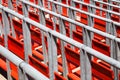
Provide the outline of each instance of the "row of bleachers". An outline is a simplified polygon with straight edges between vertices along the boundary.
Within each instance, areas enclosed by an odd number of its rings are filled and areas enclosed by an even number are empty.
[[[102,2],[95,0],[93,5],[89,0],[79,1],[81,0],[73,0],[75,5],[76,6],[72,6],[71,1],[72,0],[61,0],[60,4],[64,5],[66,5],[61,7],[61,14],[59,11],[59,5],[57,0],[49,1],[51,0],[42,0],[44,9],[51,11],[62,16],[63,17],[72,19],[77,22],[88,27],[94,28],[96,30],[106,33],[111,36],[113,36],[118,39],[119,39],[120,35],[120,27],[119,23],[120,19],[118,14],[120,13],[119,10],[120,10],[117,4],[117,2],[111,2],[108,6],[108,0],[103,0]],[[89,47],[109,57],[113,58],[111,55],[113,53],[112,39],[107,38],[101,34],[99,34],[95,32],[91,32],[83,27],[75,24],[73,24],[66,20],[62,19],[64,27],[64,30],[61,29],[61,25],[58,17],[55,16],[46,12],[38,11],[40,10],[32,6],[27,6],[28,8],[28,18],[38,23],[41,23],[51,30],[55,31],[64,35],[80,43],[84,44]],[[74,46],[66,42],[65,41],[63,46],[62,41],[62,40],[58,38],[55,37],[55,41],[56,49],[54,49],[57,53],[56,52],[57,58],[57,65],[58,71],[54,72],[54,80],[81,80],[81,61],[79,60],[84,60],[79,56],[83,55],[80,48]],[[48,34],[44,32],[40,29],[34,25],[25,23],[29,26],[28,30],[29,29],[31,39],[29,44],[31,44],[31,54],[28,53],[28,63],[33,67],[46,76],[46,77],[51,78],[50,68],[49,67],[51,63],[49,62],[50,48],[49,44]],[[17,56],[23,60],[25,61],[26,59],[25,48],[25,44],[24,27],[28,27],[24,25],[24,20],[20,19],[16,16],[12,16],[8,15],[8,19],[10,24],[10,31],[7,35],[7,48]],[[91,78],[93,78],[89,80],[116,80],[116,76],[118,80],[120,80],[120,74],[119,69],[117,76],[116,74],[111,64],[94,56],[93,57],[92,55],[90,64],[91,66]],[[12,3],[12,10],[13,10],[21,15],[24,15],[23,9],[24,5],[23,6],[24,1],[22,2],[18,0],[10,0]],[[10,75],[11,75],[13,79],[18,80],[19,73],[17,66],[11,62],[9,63],[11,71]],[[5,58],[1,55],[0,56],[0,67],[3,71],[7,72],[7,67]],[[65,6],[69,7],[73,7],[78,10],[79,9],[82,11],[77,11],[75,13],[73,9],[74,16],[71,18],[69,14],[69,9],[65,7]],[[0,45],[6,47],[4,30],[3,34],[2,32],[1,32],[0,41]],[[3,16],[4,18],[2,11],[0,15],[1,31],[3,31],[5,26],[4,27]],[[67,70],[68,71],[66,77],[64,74],[65,67],[63,67],[64,63],[63,54],[65,55],[66,64]],[[6,7],[9,7],[9,1],[7,0],[2,0],[2,5]],[[90,5],[96,6],[96,9],[94,8],[91,9],[95,9],[95,12],[93,13],[88,10],[90,10],[88,6],[92,6]],[[38,0],[32,0],[28,1],[29,3],[38,5]],[[90,43],[86,43],[86,39],[91,39]],[[109,6],[110,6],[113,5],[112,9],[108,10],[107,10]],[[54,12],[53,6],[54,7],[56,7],[56,11]],[[119,45],[119,42],[117,42],[115,46]],[[46,20],[43,19],[42,21],[43,14],[45,19]],[[110,22],[105,20],[111,20]],[[54,48],[54,45],[50,46]],[[118,46],[114,49],[119,48]],[[87,38],[86,37],[85,39],[86,35],[88,35]],[[110,30],[107,28],[110,27]],[[117,56],[118,59],[120,56]],[[77,3],[77,1],[79,2],[81,3]],[[108,15],[109,13],[109,17],[108,19]],[[29,80],[33,80],[32,78]],[[89,21],[94,20],[91,22]],[[88,54],[90,53],[85,52]],[[90,15],[88,13],[89,11]],[[71,28],[74,27],[74,29]],[[44,23],[45,20],[45,25]],[[113,26],[110,25],[115,25]],[[111,31],[116,31],[114,32]]]

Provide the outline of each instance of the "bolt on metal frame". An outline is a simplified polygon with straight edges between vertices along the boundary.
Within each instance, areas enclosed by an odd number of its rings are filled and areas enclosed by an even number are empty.
[[[81,58],[80,63],[84,63],[84,62],[83,58],[87,60],[87,66],[89,63],[89,67],[85,67],[85,65],[81,65],[81,70],[83,70],[84,71],[80,74],[86,77],[81,77],[82,80],[89,80],[91,76],[91,69],[88,73],[87,70],[89,70],[91,66],[90,62],[88,58],[89,55],[95,56],[103,60],[117,68],[120,69],[120,63],[112,58],[106,56],[99,52],[94,50],[95,49],[89,48],[91,47],[89,42],[91,42],[91,35],[86,35],[85,36],[90,38],[86,40],[89,40],[85,45],[77,42],[78,41],[72,40],[74,39],[69,38],[62,34],[65,34],[65,29],[64,20],[70,22],[72,24],[80,26],[84,29],[85,29],[85,32],[87,32],[87,34],[90,32],[97,33],[103,36],[108,38],[113,41],[119,43],[120,41],[120,39],[115,36],[114,35],[103,32],[92,27],[91,22],[88,26],[78,22],[69,18],[67,18],[63,16],[62,15],[55,12],[50,11],[39,5],[34,5],[36,4],[31,3],[28,1],[20,0],[22,3],[25,9],[23,10],[24,14],[25,15],[21,15],[14,11],[8,8],[4,7],[1,5],[0,4],[0,9],[5,13],[7,13],[2,16],[7,16],[9,14],[17,17],[23,20],[23,27],[27,27],[23,29],[24,38],[25,42],[23,43],[27,45],[25,47],[26,63],[28,59],[27,49],[30,50],[30,55],[31,53],[31,46],[27,44],[30,44],[30,40],[28,39],[31,39],[30,36],[29,25],[31,24],[39,28],[44,32],[47,34],[48,44],[49,48],[48,49],[49,65],[50,75],[50,79],[53,80],[54,76],[53,72],[58,70],[56,64],[57,66],[57,59],[56,42],[56,38],[58,38],[64,42],[66,42],[76,47],[80,48],[81,52],[82,53],[84,54],[79,57]],[[59,18],[60,23],[63,23],[60,26],[62,27],[61,32],[62,30],[61,34],[57,32],[46,27],[45,26],[45,22],[44,24],[45,18],[44,12],[51,14],[56,17]],[[43,18],[43,22],[39,23],[36,22],[28,18],[28,6],[32,6],[40,10],[41,11],[40,14],[42,13],[43,14],[38,16],[41,16]],[[82,12],[88,15],[88,12],[85,12],[81,10],[77,10],[76,8],[64,5],[65,4],[58,3],[61,5],[68,8],[73,10]],[[91,13],[89,14],[90,18],[96,17],[97,16]],[[8,24],[6,26],[8,27],[4,30],[8,30],[9,32],[9,28]],[[5,17],[5,21],[7,21],[7,19],[9,18]],[[27,38],[25,38],[26,35],[30,37]],[[64,72],[65,74],[67,73],[67,70],[65,70],[66,72]],[[7,32],[5,36],[7,36],[8,33]],[[62,53],[64,53],[64,50],[62,50]],[[54,47],[50,47],[53,45],[54,45]],[[62,54],[64,56],[63,59],[66,56]],[[101,19],[105,19],[103,18],[101,17]],[[65,65],[65,61],[63,64]],[[116,24],[120,25],[119,23]],[[86,34],[84,32],[82,33]],[[84,39],[85,41],[86,39],[86,38]],[[98,15],[97,17],[99,18]],[[5,27],[5,22],[4,25]],[[63,45],[62,47],[64,47]],[[57,2],[56,3],[57,5]],[[7,46],[7,43],[6,44]],[[85,54],[87,55],[84,55]]]

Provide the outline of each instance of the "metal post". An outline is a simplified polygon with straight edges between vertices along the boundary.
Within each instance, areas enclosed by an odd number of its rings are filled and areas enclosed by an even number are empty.
[[[24,76],[23,71],[19,66],[17,66],[18,72],[18,79],[20,80],[24,80]]]
[[[15,31],[13,26],[13,22],[12,21],[13,17],[10,13],[9,15],[10,19],[10,23],[12,31],[12,35],[15,39],[16,38]],[[12,9],[13,11],[13,7],[12,0],[8,0],[8,8]]]
[[[113,58],[117,60],[118,56],[117,58],[118,54],[117,53],[117,44],[113,39],[111,42],[112,46],[111,44],[111,49],[112,47],[111,51],[113,55]],[[114,72],[114,80],[118,80],[119,78],[118,74],[119,75],[118,69],[114,67],[112,67],[112,68]]]
[[[54,15],[52,21],[53,21],[53,25],[55,31],[56,29],[57,19]],[[56,10],[56,6],[53,2],[52,5],[52,11],[56,13],[57,13],[57,11],[59,8]],[[59,10],[58,12],[60,12]]]
[[[118,56],[119,54],[118,49],[119,49],[118,45],[119,43],[114,40],[111,40],[110,46],[111,50],[110,48],[111,53],[111,57],[116,60],[118,60]],[[119,72],[117,68],[113,67],[110,67],[113,69],[115,78],[114,80],[118,80],[120,78],[118,76]],[[111,29],[111,34],[117,36],[116,29],[114,24],[112,24]]]
[[[65,52],[64,47],[66,45],[65,42],[64,43],[61,39],[60,44],[61,44],[61,48],[62,60],[63,74],[64,77],[67,78],[68,70],[66,58],[64,52]],[[59,24],[60,29],[60,33],[64,35],[66,35],[65,24],[64,20],[63,20],[60,18],[59,17],[59,22],[60,26]]]
[[[6,13],[3,9],[2,11],[2,18],[4,31],[4,43],[6,48],[8,48],[8,36],[10,33],[10,26],[9,23],[10,25],[8,17],[8,13]],[[12,80],[11,73],[10,65],[8,60],[6,58],[7,71],[7,76],[8,80]]]
[[[106,33],[107,33],[111,34],[110,30],[111,24],[110,22],[106,22]],[[108,11],[106,14],[106,18],[111,19],[111,15]],[[106,44],[108,44],[109,46],[110,42],[110,41],[107,37],[106,40]],[[108,5],[107,8],[109,10],[111,10],[111,6]],[[111,3],[111,1],[108,1],[108,3]]]
[[[86,80],[86,72],[85,65],[86,67],[85,60],[85,51],[81,49],[80,50],[80,63],[81,73],[80,71],[81,75],[81,80]]]
[[[0,23],[0,36],[3,36],[3,28],[1,20]]]
[[[58,67],[57,54],[57,39],[56,41],[57,38],[52,35],[51,36],[51,40],[52,46],[51,44],[52,50],[52,59],[54,72],[58,72]]]
[[[50,35],[49,32],[47,36],[48,48],[49,46],[48,51],[48,55],[49,67],[49,74],[50,80],[53,80],[54,78],[53,72],[54,74],[53,70],[52,59],[52,55],[51,51],[52,53],[51,49],[52,51],[51,42]]]
[[[43,54],[44,58],[44,62],[47,66],[48,58],[47,60],[48,55],[47,57],[47,51],[46,47],[47,45],[45,43],[45,33],[41,30],[40,29],[42,41]],[[46,25],[45,15],[44,12],[42,10],[39,10],[39,15],[40,23],[44,25],[45,27]],[[42,0],[39,0],[39,6],[43,7],[43,3]]]
[[[85,70],[85,74],[82,75],[85,75],[85,80],[91,80],[92,79],[91,76],[92,75],[91,70],[91,56],[85,52],[82,54],[84,54],[83,57],[84,57],[86,62],[85,65],[83,63]],[[91,36],[91,32],[83,28],[82,30],[83,34],[83,40],[84,44],[90,47],[91,47],[92,40]],[[87,66],[86,67],[86,65],[87,65]]]
[[[62,7],[58,5],[57,6],[57,10],[59,14],[62,14]],[[63,1],[59,0],[57,1],[60,3]],[[54,10],[54,12],[55,12],[55,11]]]
[[[100,7],[103,8],[103,4],[101,3],[100,2]],[[100,10],[100,16],[102,16],[102,10]],[[102,1],[104,0],[100,0]]]
[[[69,13],[68,11],[69,17],[70,19],[75,20],[75,11],[69,8],[68,7]],[[70,23],[69,22],[70,26],[70,38],[73,38],[73,30],[76,30],[76,26],[74,24]],[[74,6],[76,4],[71,0],[71,6]]]
[[[91,65],[91,55],[87,54],[87,52],[81,49],[80,48],[81,55],[80,60],[81,58],[80,62],[82,63],[81,66],[82,70],[81,68],[82,72],[81,70],[82,74],[81,75],[83,76],[81,76],[83,80],[92,80],[92,76]],[[83,38],[83,40],[84,44],[90,47],[92,46],[92,41],[93,35],[91,31],[87,30],[84,28],[82,28]],[[94,25],[94,18],[88,15],[88,26],[93,27]],[[87,6],[90,13],[93,13],[93,9],[91,7]]]
[[[28,55],[31,54],[32,54],[32,49],[31,51],[32,48],[31,43],[31,39],[30,28],[30,24],[29,24],[24,20],[23,19],[22,26],[23,33],[24,41],[24,47],[25,53],[24,51],[25,59],[25,60],[28,64]],[[22,2],[22,8],[23,6],[22,10],[23,8],[23,13],[25,17],[28,17],[28,6]],[[25,74],[23,70],[24,77],[23,75],[24,79],[24,80],[28,80],[28,78],[26,74]]]

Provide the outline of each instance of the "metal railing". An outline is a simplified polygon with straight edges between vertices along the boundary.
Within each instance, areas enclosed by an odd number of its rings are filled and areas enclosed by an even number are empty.
[[[64,77],[67,77],[68,71],[67,72],[66,58],[64,52],[64,47],[66,44],[64,43],[68,43],[75,47],[78,47],[80,50],[80,59],[83,59],[83,58],[87,61],[81,60],[80,61],[80,63],[86,63],[80,65],[82,71],[81,74],[81,79],[84,80],[90,80],[91,78],[91,61],[89,58],[92,56],[94,56],[108,63],[115,68],[115,69],[114,73],[116,70],[115,78],[118,79],[118,69],[120,69],[120,62],[116,60],[118,58],[119,51],[115,52],[114,48],[119,49],[119,47],[120,39],[116,36],[116,32],[115,34],[112,33],[115,27],[117,27],[113,25],[116,25],[120,26],[120,25],[118,22],[112,21],[112,20],[108,18],[104,18],[94,14],[92,12],[88,12],[75,8],[75,6],[71,6],[55,1],[47,0],[53,3],[53,11],[51,11],[43,7],[43,2],[40,0],[38,0],[40,4],[37,5],[26,0],[17,0],[21,2],[22,2],[23,11],[23,15],[20,14],[14,11],[10,8],[0,5],[0,9],[2,12],[3,23],[3,27],[5,28],[4,36],[5,40],[5,46],[7,49],[7,35],[11,34],[10,33],[9,16],[11,16],[10,18],[16,17],[22,20],[23,23],[22,24],[24,41],[25,57],[25,61],[28,62],[28,55],[31,54],[32,54],[31,43],[30,29],[29,31],[30,24],[35,26],[41,30],[42,38],[43,53],[45,53],[47,52],[45,49],[46,44],[44,42],[44,36],[47,35],[48,48],[48,54],[50,55],[46,55],[44,54],[44,63],[48,64],[47,63],[47,57],[49,60],[48,59],[49,65],[49,71],[50,79],[53,80],[54,78],[54,73],[55,71],[58,72],[58,69],[57,64],[58,66],[57,59],[57,50],[56,39],[60,39],[61,41],[61,45],[63,68],[63,73]],[[109,57],[91,48],[92,42],[92,33],[96,33],[107,38],[110,44],[111,50],[111,57]],[[53,21],[58,20],[59,22],[60,29],[60,33],[50,29],[46,27],[45,22],[45,13],[49,14],[53,16],[54,16]],[[84,39],[83,40],[84,44],[78,42],[72,39],[72,30],[75,30],[75,27],[76,25],[83,28],[82,32],[83,30]],[[104,32],[94,28],[93,26],[94,20],[94,18],[97,18],[103,20],[107,23],[109,23],[105,26],[110,27],[111,27],[110,32],[108,27],[107,30],[109,31]],[[30,6],[31,6],[37,9],[38,9],[40,19],[40,23],[36,22],[32,20],[28,17],[29,7]],[[89,16],[88,23],[89,21],[88,25],[86,25],[75,20],[74,16],[75,18],[74,12],[77,12],[85,14]],[[117,12],[112,12],[109,10],[102,9],[94,5],[93,7],[92,4],[88,5],[87,3],[82,2],[78,2],[74,0],[73,4],[75,5],[75,1],[76,2],[80,4],[84,4],[89,8],[87,9],[94,8],[99,9],[107,12],[107,13],[119,15]],[[28,64],[19,62],[21,63],[14,62],[11,57],[4,54],[5,57],[6,55],[6,58],[22,68],[27,70],[29,69],[33,70],[31,68],[25,69],[28,67],[24,66]],[[64,21],[66,21],[70,23],[70,38],[65,36],[66,33],[65,28]],[[67,16],[69,17],[62,16],[61,9],[61,7],[66,7],[70,13],[71,14]],[[55,4],[59,6],[59,8],[57,9],[55,9]],[[29,72],[29,76],[30,75],[33,73]],[[5,51],[1,53],[3,54],[7,51]],[[4,50],[1,46],[0,49]],[[11,0],[9,4],[12,4]],[[107,26],[111,24],[112,24],[112,26]],[[21,67],[22,64],[26,64]],[[116,58],[113,56],[118,56]],[[14,34],[14,28],[12,31],[13,31]],[[91,55],[90,57],[87,55]],[[72,17],[69,16],[72,15]],[[88,72],[86,70],[87,68]],[[35,72],[34,76],[36,74]],[[85,70],[86,72],[83,71]]]
[[[48,78],[41,73],[39,72],[28,64],[29,63],[23,62],[25,61],[21,59],[7,49],[0,45],[0,54],[8,60],[16,65],[19,70],[19,80],[26,80],[24,76],[27,74],[28,75],[34,79],[37,80],[50,80]]]

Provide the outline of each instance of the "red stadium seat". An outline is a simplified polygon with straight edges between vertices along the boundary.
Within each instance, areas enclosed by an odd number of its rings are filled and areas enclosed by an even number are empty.
[[[97,62],[93,61],[91,61],[92,67],[92,78],[100,79],[101,80],[101,79],[112,80],[114,79],[113,72],[110,68],[108,68],[101,64]],[[65,52],[67,60],[67,62],[69,62],[73,64],[78,66],[79,68],[80,64],[80,54],[79,54],[76,52],[75,52],[71,49],[67,47],[65,47],[66,54]],[[74,75],[78,76],[79,78],[80,74],[80,70],[79,70],[75,72]],[[72,71],[69,73],[72,73],[72,76],[73,74]],[[73,70],[72,69],[68,69],[70,70]],[[69,68],[69,64],[68,67]]]
[[[72,73],[69,73],[68,75],[68,79],[71,80],[81,80],[80,77],[79,77]]]
[[[75,31],[73,31],[73,39],[81,43],[83,43],[83,37],[82,33]]]
[[[21,35],[23,35],[22,24],[22,22],[18,20],[12,19],[14,30],[15,28],[16,38],[20,40],[21,39]]]
[[[40,31],[35,30],[32,28],[30,29],[31,35],[31,39],[33,44],[36,43],[40,45],[42,44],[41,35]],[[33,46],[34,48],[34,45]],[[35,45],[35,47],[36,47],[36,46]]]
[[[113,71],[111,69],[107,68],[100,64],[94,61],[92,61],[91,65],[92,63],[92,75],[97,78],[101,80],[114,80],[114,78]]]
[[[23,43],[16,39],[11,36],[8,36],[8,49],[13,52],[13,53],[19,57],[24,60],[24,47]]]
[[[47,77],[49,77],[49,71],[48,66],[42,63],[38,60],[35,58],[31,56],[29,56],[29,64],[42,73]]]
[[[37,22],[41,21],[39,20],[39,16],[36,14],[32,12],[29,12],[29,18]]]
[[[35,50],[32,51],[32,56],[37,59],[41,61],[43,61],[44,58],[43,57],[42,51],[40,52],[39,52]]]
[[[17,9],[19,14],[23,14],[22,7],[22,5],[18,5],[20,6],[17,6]]]
[[[53,80],[68,80],[59,74],[60,73],[55,72],[54,75],[55,75],[55,79]]]
[[[16,69],[16,66],[13,65],[13,63],[10,63],[11,71],[11,76],[16,80],[18,80],[18,73],[15,71]],[[0,67],[3,71],[7,72],[7,68],[6,63],[4,60],[0,58],[0,63],[3,65],[0,65]],[[14,69],[14,68],[15,68],[15,69]]]
[[[4,38],[0,36],[0,45],[4,46]]]
[[[108,46],[108,45],[94,39],[92,41],[92,48],[108,56],[110,56],[110,46]]]
[[[72,72],[72,69],[78,67],[80,64],[81,63],[77,60],[80,60],[80,54],[77,52],[68,47],[65,47],[65,53],[67,61],[68,67],[68,71],[71,72]],[[73,65],[74,65],[74,66],[73,67]]]

